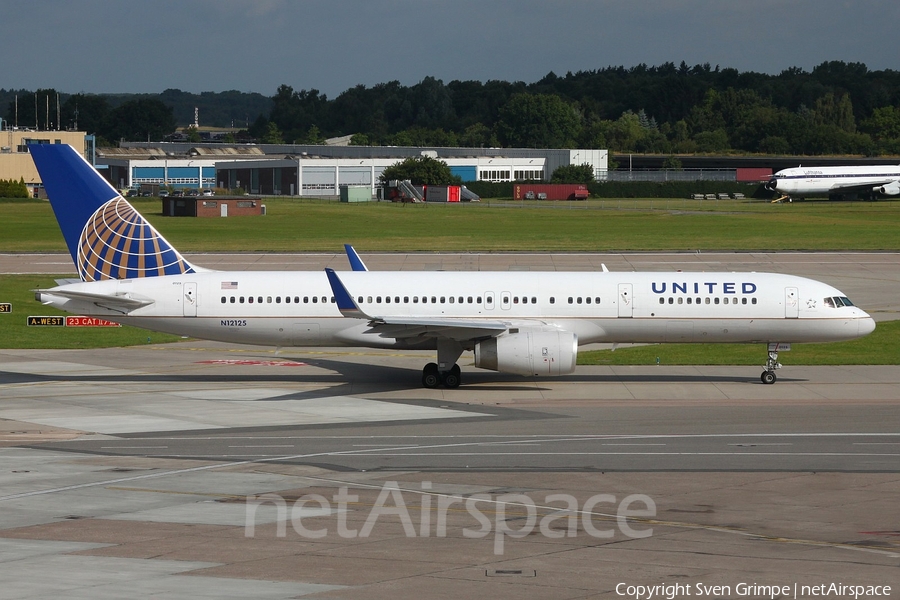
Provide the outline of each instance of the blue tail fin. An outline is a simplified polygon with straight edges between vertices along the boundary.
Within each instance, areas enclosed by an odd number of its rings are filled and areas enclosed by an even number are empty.
[[[71,146],[52,144],[28,145],[34,161],[71,254],[82,280],[125,279],[196,272],[194,268],[77,152]]]

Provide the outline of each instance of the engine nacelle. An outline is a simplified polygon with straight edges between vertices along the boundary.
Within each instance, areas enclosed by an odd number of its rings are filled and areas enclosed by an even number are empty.
[[[895,181],[888,184],[881,186],[873,188],[872,190],[885,195],[889,195],[891,196],[900,194],[900,182]]]
[[[552,376],[569,374],[575,370],[578,346],[577,337],[574,333],[561,331],[522,331],[506,334],[480,342],[474,348],[476,366],[485,369],[527,376]]]

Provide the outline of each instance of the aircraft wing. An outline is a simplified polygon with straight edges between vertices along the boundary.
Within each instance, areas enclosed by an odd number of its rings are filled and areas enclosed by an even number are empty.
[[[515,324],[494,319],[476,319],[431,317],[383,317],[368,314],[360,308],[344,286],[338,275],[331,269],[325,269],[340,312],[346,317],[368,319],[370,328],[367,332],[388,338],[439,337],[461,341],[480,338],[494,337],[507,330]]]
[[[866,191],[872,191],[872,188],[896,182],[897,178],[886,178],[882,180],[867,181],[865,184],[856,183],[836,184],[831,187],[829,191],[849,191],[853,190]]]
[[[39,289],[34,291],[40,302],[40,295],[44,294],[67,298],[78,301],[84,301],[92,303],[97,306],[125,314],[142,307],[153,304],[155,300],[145,297],[131,294],[123,295],[113,295],[61,289]]]

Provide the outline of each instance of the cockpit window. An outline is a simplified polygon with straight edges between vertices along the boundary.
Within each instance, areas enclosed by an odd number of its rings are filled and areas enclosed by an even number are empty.
[[[825,306],[832,308],[840,308],[846,306],[854,306],[852,302],[846,297],[828,297],[824,298],[824,302]]]

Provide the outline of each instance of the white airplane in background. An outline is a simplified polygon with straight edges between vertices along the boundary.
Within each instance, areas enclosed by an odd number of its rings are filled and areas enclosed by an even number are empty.
[[[766,189],[779,192],[783,195],[779,200],[783,200],[795,197],[818,196],[831,196],[848,194],[881,195],[893,196],[900,194],[900,166],[848,166],[802,167],[790,168],[778,171],[766,185]]]
[[[562,375],[574,372],[579,345],[595,343],[736,342],[769,344],[768,359],[760,378],[765,384],[775,383],[779,348],[790,342],[826,342],[858,338],[875,330],[874,320],[834,287],[814,280],[782,274],[678,272],[371,272],[349,248],[353,271],[259,272],[210,271],[188,263],[132,206],[71,147],[64,145],[33,145],[29,147],[82,281],[36,291],[38,301],[72,313],[98,317],[152,330],[218,341],[276,346],[354,346],[437,350],[437,362],[424,366],[422,380],[424,387],[460,386],[459,358],[464,350],[473,350],[475,367],[528,376]]]

